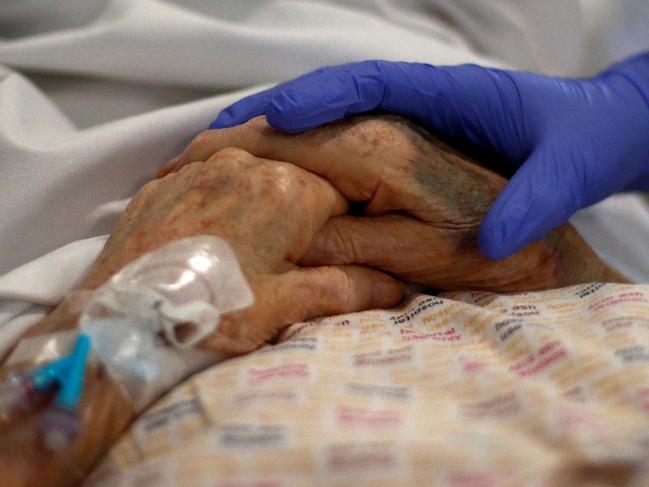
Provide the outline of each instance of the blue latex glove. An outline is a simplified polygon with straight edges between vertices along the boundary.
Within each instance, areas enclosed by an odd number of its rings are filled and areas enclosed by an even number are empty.
[[[562,224],[577,210],[595,203],[615,192],[623,190],[649,189],[649,52],[615,65],[591,79],[564,79],[528,73],[484,68],[473,65],[439,67],[423,64],[370,61],[321,69],[239,101],[221,112],[210,128],[231,127],[264,113],[272,126],[289,133],[305,131],[335,120],[377,109],[409,117],[452,144],[473,150],[488,157],[498,157],[518,170],[488,212],[479,230],[478,241],[482,251],[488,258],[499,259],[508,256]]]

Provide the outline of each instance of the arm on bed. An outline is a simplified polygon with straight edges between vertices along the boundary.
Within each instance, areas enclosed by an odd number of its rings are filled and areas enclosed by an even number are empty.
[[[180,172],[148,184],[139,191],[120,220],[100,256],[76,290],[23,338],[28,338],[76,328],[79,310],[75,295],[98,288],[130,261],[171,241],[194,235],[213,235],[229,243],[255,296],[255,305],[222,316],[219,326],[200,346],[227,355],[249,352],[273,338],[282,327],[314,317],[396,305],[402,297],[402,285],[380,271],[358,266],[331,266],[303,269],[296,264],[306,251],[313,235],[330,217],[346,212],[348,202],[325,180],[291,164],[259,159],[239,149],[228,149],[217,154],[206,164],[189,165]],[[67,450],[54,454],[45,451],[41,445],[35,414],[16,420],[0,420],[0,468],[3,486],[26,485],[69,485],[80,480],[127,426],[137,412],[120,388],[101,365],[91,364],[86,374],[84,394],[81,405],[82,423],[81,434]],[[3,377],[12,367],[5,366],[0,372]]]

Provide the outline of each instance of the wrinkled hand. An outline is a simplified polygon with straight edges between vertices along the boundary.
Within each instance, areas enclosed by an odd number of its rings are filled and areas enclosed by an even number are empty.
[[[478,241],[484,254],[495,260],[509,256],[565,222],[577,210],[595,203],[615,192],[626,190],[648,190],[649,183],[649,51],[616,64],[592,78],[568,79],[518,71],[508,71],[472,65],[450,66],[432,66],[427,64],[383,61],[367,61],[323,68],[242,99],[221,112],[209,128],[224,128],[243,123],[256,116],[267,115],[270,125],[289,133],[302,132],[345,117],[378,110],[406,116],[454,145],[508,164],[516,173],[487,213],[478,233]]]
[[[273,338],[282,327],[313,317],[351,312],[372,308],[393,306],[401,299],[402,285],[383,273],[362,266],[331,266],[303,269],[297,265],[309,247],[312,239],[329,218],[347,212],[347,202],[326,180],[288,163],[259,159],[239,149],[225,148],[209,156],[206,164],[189,164],[180,171],[149,183],[140,190],[117,225],[95,267],[81,287],[95,288],[131,260],[170,241],[190,236],[203,234],[221,237],[231,245],[257,300],[252,307],[225,315],[214,333],[202,346],[216,351],[239,353],[251,351]]]
[[[130,261],[170,241],[195,235],[214,235],[229,242],[255,295],[255,303],[251,307],[222,316],[218,329],[201,344],[204,348],[227,353],[239,353],[251,351],[269,340],[284,326],[313,317],[395,305],[401,298],[403,285],[379,271],[359,266],[331,266],[303,269],[296,264],[304,255],[313,237],[331,216],[344,214],[348,203],[326,180],[290,164],[259,159],[239,149],[224,149],[211,156],[207,162],[187,165],[179,172],[149,183],[139,191],[119,221],[99,258],[78,288],[85,291],[97,288]],[[86,373],[86,383],[81,408],[83,424],[79,438],[65,451],[56,454],[45,451],[40,445],[36,414],[17,422],[8,422],[0,417],[0,469],[3,486],[68,485],[78,482],[129,423],[135,413],[132,406],[102,368],[92,363]],[[67,299],[28,333],[35,336],[75,328],[78,311],[73,299]],[[10,370],[5,366],[0,369],[0,379]]]
[[[296,135],[284,134],[270,127],[262,116],[240,126],[203,132],[193,141],[181,156],[169,162],[161,174],[177,170],[190,162],[207,160],[222,148],[236,145],[258,156],[291,162],[326,178],[349,200],[365,203],[364,216],[339,215],[333,218],[319,230],[300,262],[308,265],[357,263],[374,266],[408,280],[439,289],[485,289],[499,291],[542,289],[594,280],[617,280],[621,277],[606,267],[588,247],[570,225],[565,225],[511,257],[499,262],[490,261],[481,255],[476,242],[477,231],[486,212],[506,183],[504,178],[453,151],[408,121],[396,116],[360,117]]]

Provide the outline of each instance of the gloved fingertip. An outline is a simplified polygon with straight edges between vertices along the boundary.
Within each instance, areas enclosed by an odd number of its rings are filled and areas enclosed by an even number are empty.
[[[219,129],[228,128],[243,124],[247,122],[251,119],[264,113],[267,107],[267,103],[264,99],[260,100],[255,100],[254,96],[249,99],[243,99],[225,108],[220,112],[215,120],[209,126],[210,129]]]
[[[480,250],[489,260],[500,260],[508,257],[515,253],[528,244],[537,226],[533,218],[530,218],[531,195],[527,192],[525,186],[520,184],[514,184],[510,183],[492,205],[479,228],[477,239]]]
[[[239,124],[240,123],[229,114],[225,111],[223,111],[208,125],[210,130],[214,129],[218,129],[229,128]]]
[[[209,130],[227,128],[229,128],[231,125],[224,121],[219,119],[215,119],[209,124],[208,129]]]
[[[290,133],[295,133],[301,131],[295,127],[291,120],[292,117],[287,116],[285,108],[281,98],[279,97],[275,97],[269,101],[266,111],[266,118],[269,125],[283,132]]]
[[[287,133],[299,133],[317,128],[328,123],[341,120],[347,115],[349,105],[345,103],[331,103],[326,96],[318,97],[311,93],[307,93],[295,90],[288,89],[278,93],[269,100],[265,113],[269,124],[274,127]]]
[[[478,232],[477,239],[478,245],[482,254],[487,258],[491,260],[500,260],[506,258],[516,251],[511,247],[505,233],[505,224],[501,221],[485,221],[480,227]]]
[[[269,101],[266,111],[267,122],[273,127],[283,132],[291,134],[300,133],[318,127],[308,120],[297,116],[299,112],[299,107],[296,108],[288,98],[284,95],[280,94]]]

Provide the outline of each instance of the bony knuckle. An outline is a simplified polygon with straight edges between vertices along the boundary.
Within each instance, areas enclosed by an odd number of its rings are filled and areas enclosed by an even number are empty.
[[[288,163],[273,161],[264,161],[264,163],[255,168],[257,173],[261,176],[277,181],[289,186],[293,184],[297,181],[298,172],[299,172],[298,168]]]
[[[276,204],[295,204],[294,200],[296,195],[297,179],[297,174],[293,167],[287,164],[281,163],[267,162],[254,168],[256,178],[260,186],[261,191],[273,199]]]
[[[221,161],[228,160],[239,161],[243,161],[248,160],[253,157],[251,154],[244,150],[236,147],[228,147],[218,150],[210,159]]]
[[[239,171],[244,171],[253,166],[259,163],[254,156],[242,149],[234,147],[225,147],[227,148],[220,149],[209,158],[206,165],[212,170],[224,171],[228,170]]]
[[[135,194],[129,205],[129,209],[133,210],[133,208],[145,205],[151,200],[153,195],[157,192],[159,187],[163,184],[165,184],[165,181],[156,179],[148,182],[141,187]]]
[[[284,180],[289,183],[296,181],[298,178],[299,174],[302,170],[295,166],[291,164],[282,162],[272,162],[270,163],[264,164],[264,168],[268,170],[271,175],[279,179]]]
[[[139,189],[138,194],[147,195],[151,194],[151,193],[155,192],[161,183],[160,180],[155,179],[155,180],[150,181],[145,184]]]

